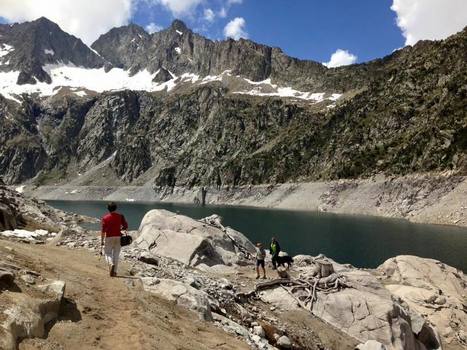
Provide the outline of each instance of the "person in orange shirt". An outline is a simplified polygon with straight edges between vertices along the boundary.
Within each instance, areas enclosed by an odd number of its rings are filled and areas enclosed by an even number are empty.
[[[128,225],[123,215],[116,212],[117,206],[115,202],[110,202],[107,207],[109,213],[103,216],[101,220],[102,227],[101,234],[101,255],[103,248],[106,261],[109,265],[109,272],[111,277],[115,277],[117,270],[121,246],[120,239],[122,235],[121,230],[128,230]]]

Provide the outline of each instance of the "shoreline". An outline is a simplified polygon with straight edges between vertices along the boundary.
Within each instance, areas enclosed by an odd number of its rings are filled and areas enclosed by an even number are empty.
[[[207,187],[206,205],[229,205],[260,208],[323,212],[339,214],[359,215],[403,219],[417,223],[434,224],[467,227],[467,177],[448,174],[423,174],[400,177],[389,177],[379,176],[369,179],[277,184],[235,187],[218,189]],[[108,201],[189,204],[194,204],[201,199],[201,188],[195,187],[190,189],[182,187],[164,188],[156,190],[147,185],[143,186],[33,186],[27,185],[20,188],[25,194],[43,200],[89,201]]]

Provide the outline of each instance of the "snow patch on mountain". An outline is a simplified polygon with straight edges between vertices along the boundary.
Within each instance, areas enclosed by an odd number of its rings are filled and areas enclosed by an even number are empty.
[[[5,56],[14,50],[14,47],[10,45],[3,43],[4,44],[0,44],[0,58]]]
[[[178,54],[181,54],[181,48],[180,47],[176,47],[175,50]]]
[[[128,89],[132,90],[161,91],[166,89],[169,91],[175,88],[177,77],[171,73],[173,78],[165,83],[156,83],[152,82],[155,74],[151,74],[148,70],[143,70],[131,76],[129,72],[118,68],[111,69],[109,72],[105,72],[104,68],[94,69],[89,69],[72,65],[54,64],[44,65],[44,70],[49,74],[52,79],[52,84],[38,82],[34,84],[17,85],[16,83],[19,73],[18,71],[6,72],[0,72],[0,93],[10,99],[15,99],[15,95],[38,93],[43,96],[50,96],[56,94],[60,89],[60,87],[81,88],[97,92]],[[75,94],[82,95],[82,91]]]
[[[235,91],[234,94],[239,94],[259,96],[266,97],[280,97],[293,98],[305,100],[310,101],[317,103],[326,100],[336,101],[342,95],[336,93],[329,95],[331,96],[326,97],[326,93],[322,93],[304,92],[296,90],[290,87],[279,87],[269,82],[260,82],[263,84],[268,85],[273,88],[274,91],[267,91],[271,89],[262,89],[261,85],[249,90]],[[257,82],[253,84],[258,86],[259,83]]]
[[[89,91],[100,93],[106,91],[130,90],[154,92],[159,91],[172,91],[176,86],[190,83],[201,85],[217,81],[227,84],[233,81],[238,85],[235,94],[240,94],[269,97],[274,96],[301,99],[316,103],[326,100],[336,101],[341,95],[337,94],[326,94],[322,92],[304,92],[296,90],[291,87],[282,87],[272,83],[270,78],[259,82],[252,81],[245,78],[232,76],[231,70],[227,70],[218,75],[202,77],[192,73],[187,73],[177,76],[168,70],[172,79],[162,83],[153,82],[154,77],[160,72],[151,73],[146,69],[131,75],[129,71],[118,68],[114,68],[106,73],[104,68],[89,69],[68,64],[59,63],[45,65],[44,69],[52,79],[52,84],[40,82],[33,84],[16,85],[19,71],[5,72],[0,72],[0,93],[7,98],[20,102],[18,98],[21,94],[38,94],[42,96],[50,96],[59,93],[64,87],[76,95],[82,97],[87,96]]]
[[[52,55],[52,57],[55,53],[54,50],[50,49],[45,49],[44,52],[46,55]]]

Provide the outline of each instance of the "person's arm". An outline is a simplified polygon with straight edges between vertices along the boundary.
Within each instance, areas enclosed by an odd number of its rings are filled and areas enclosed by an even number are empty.
[[[104,241],[106,233],[106,223],[103,217],[101,220],[101,247],[100,252],[102,255],[102,248],[104,244]]]
[[[124,216],[125,215],[121,215],[122,221],[122,229],[124,230],[128,230],[128,224]]]

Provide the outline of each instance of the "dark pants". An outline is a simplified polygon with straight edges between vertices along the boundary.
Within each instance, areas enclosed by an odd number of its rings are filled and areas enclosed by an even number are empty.
[[[272,259],[273,269],[276,269],[277,268],[277,264],[278,254],[274,255],[273,254]]]

